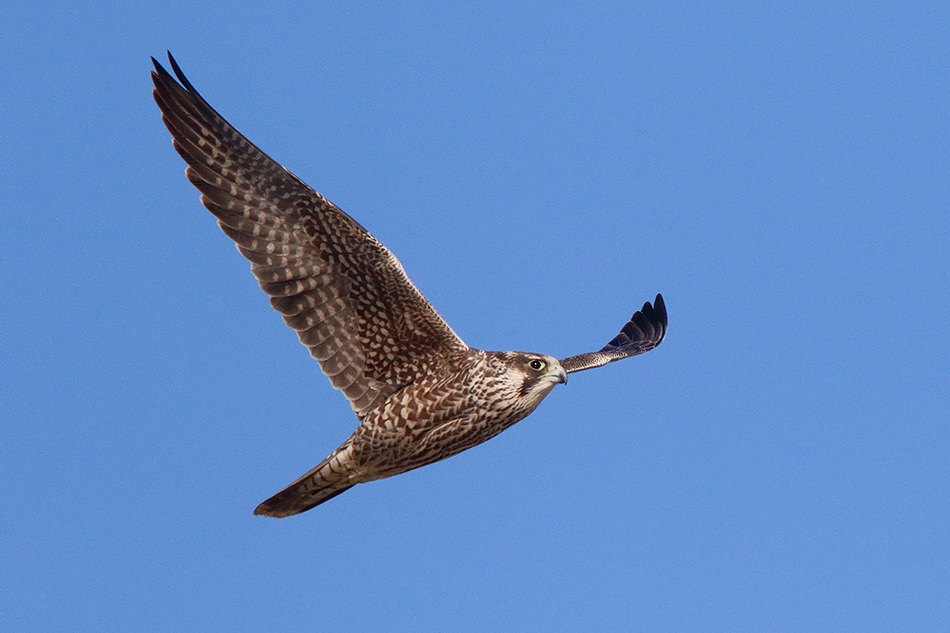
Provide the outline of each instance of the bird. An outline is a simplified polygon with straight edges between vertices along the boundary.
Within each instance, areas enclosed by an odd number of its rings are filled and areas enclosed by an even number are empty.
[[[452,456],[488,440],[528,416],[557,384],[567,383],[568,375],[650,351],[663,342],[669,321],[662,295],[643,305],[604,348],[558,360],[550,355],[517,351],[485,351],[467,346],[409,279],[398,259],[360,224],[253,144],[200,96],[169,51],[168,60],[175,78],[153,57],[153,95],[177,151],[187,164],[186,177],[199,191],[201,201],[251,265],[251,270],[276,311],[317,361],[334,388],[347,398],[359,423],[352,435],[315,467],[259,505],[253,514],[281,518],[305,512],[360,484],[400,474]]]

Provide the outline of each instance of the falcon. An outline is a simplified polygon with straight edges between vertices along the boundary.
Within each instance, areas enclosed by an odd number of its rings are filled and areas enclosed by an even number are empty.
[[[644,304],[603,349],[559,360],[544,354],[515,351],[484,351],[467,346],[410,281],[396,257],[357,222],[268,156],[227,122],[197,93],[169,52],[169,61],[177,81],[153,58],[153,94],[177,151],[187,163],[186,176],[201,193],[201,202],[215,216],[222,231],[235,242],[270,301],[314,357],[333,386],[346,396],[360,424],[352,435],[318,465],[256,508],[255,514],[282,518],[304,512],[359,484],[396,475],[441,460],[486,441],[529,415],[556,385],[567,382],[569,374],[647,352],[661,343],[667,330],[667,315],[662,296]]]

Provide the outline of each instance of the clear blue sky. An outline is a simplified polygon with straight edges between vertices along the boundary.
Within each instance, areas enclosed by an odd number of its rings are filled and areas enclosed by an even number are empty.
[[[322,2],[318,3],[110,2],[46,7],[16,0],[5,7],[0,52],[0,179],[3,183],[0,366],[0,629],[7,631],[552,631],[950,631],[950,6],[946,2],[791,3]],[[356,218],[399,256],[411,277],[470,346],[570,355],[601,347],[641,302],[663,292],[671,315],[668,340],[648,355],[571,377],[529,418],[490,442],[437,465],[354,489],[310,513],[280,521],[251,516],[254,506],[317,463],[355,428],[354,415],[259,291],[244,261],[199,203],[150,95],[149,56],[162,57],[169,48],[202,94],[258,145]]]

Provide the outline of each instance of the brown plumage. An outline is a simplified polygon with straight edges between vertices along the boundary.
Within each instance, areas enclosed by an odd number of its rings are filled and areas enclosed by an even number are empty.
[[[662,342],[668,322],[661,295],[636,312],[617,337],[601,350],[558,361],[550,356],[520,352],[487,352],[467,347],[406,276],[396,257],[355,221],[248,141],[196,92],[169,53],[178,82],[153,58],[154,96],[178,152],[187,163],[186,176],[200,190],[202,202],[252,265],[252,271],[274,306],[318,362],[332,384],[347,397],[360,423],[353,435],[320,464],[255,509],[255,514],[282,517],[303,512],[358,484],[394,475],[449,457],[493,437],[531,413],[556,384],[566,382],[568,374],[645,352]]]

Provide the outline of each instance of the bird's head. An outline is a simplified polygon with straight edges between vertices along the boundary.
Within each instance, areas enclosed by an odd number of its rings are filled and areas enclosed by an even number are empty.
[[[522,370],[525,375],[525,379],[523,389],[530,390],[536,386],[546,386],[546,390],[550,390],[554,385],[567,383],[568,377],[566,372],[561,366],[558,360],[550,356],[538,354],[523,354],[523,365]]]
[[[557,359],[547,355],[523,352],[495,352],[489,354],[500,361],[504,371],[502,379],[507,386],[511,398],[517,402],[517,408],[530,411],[558,384],[567,382],[567,374]]]

